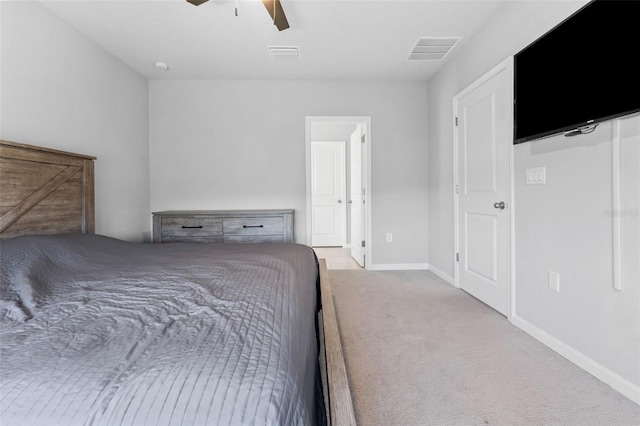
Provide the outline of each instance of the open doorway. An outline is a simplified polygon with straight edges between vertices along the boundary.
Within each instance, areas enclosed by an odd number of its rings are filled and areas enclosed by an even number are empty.
[[[316,247],[339,247],[348,251],[355,262],[362,267],[366,267],[366,258],[370,259],[370,237],[371,211],[368,199],[370,184],[370,164],[371,122],[370,117],[306,117],[307,237],[307,244]]]

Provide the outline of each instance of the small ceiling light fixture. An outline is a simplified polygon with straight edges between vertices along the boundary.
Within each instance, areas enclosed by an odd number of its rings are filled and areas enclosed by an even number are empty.
[[[155,63],[155,67],[157,70],[164,71],[169,71],[169,67],[166,63],[162,62],[157,62]]]

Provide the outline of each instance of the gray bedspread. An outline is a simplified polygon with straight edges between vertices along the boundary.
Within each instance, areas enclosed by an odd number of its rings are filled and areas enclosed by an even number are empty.
[[[63,235],[14,238],[0,242],[2,264],[0,354],[0,424],[5,425],[243,425],[310,425],[316,423],[317,342],[315,325],[317,268],[315,256],[309,247],[292,244],[210,245],[186,244],[143,245],[99,236]]]

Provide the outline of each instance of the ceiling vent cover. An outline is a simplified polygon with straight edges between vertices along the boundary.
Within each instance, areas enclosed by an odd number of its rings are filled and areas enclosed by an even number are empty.
[[[298,59],[300,55],[300,50],[299,46],[268,46],[268,49],[272,58],[277,59]]]
[[[443,60],[447,55],[450,52],[460,39],[460,37],[421,37],[417,42],[407,59],[413,61],[438,60]]]

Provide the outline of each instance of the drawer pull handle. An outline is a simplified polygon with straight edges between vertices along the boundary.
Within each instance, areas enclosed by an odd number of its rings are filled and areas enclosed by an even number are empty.
[[[184,226],[183,224],[182,229],[202,229],[203,227],[202,225],[196,226]]]
[[[243,225],[243,228],[262,228],[265,226],[263,225]]]

